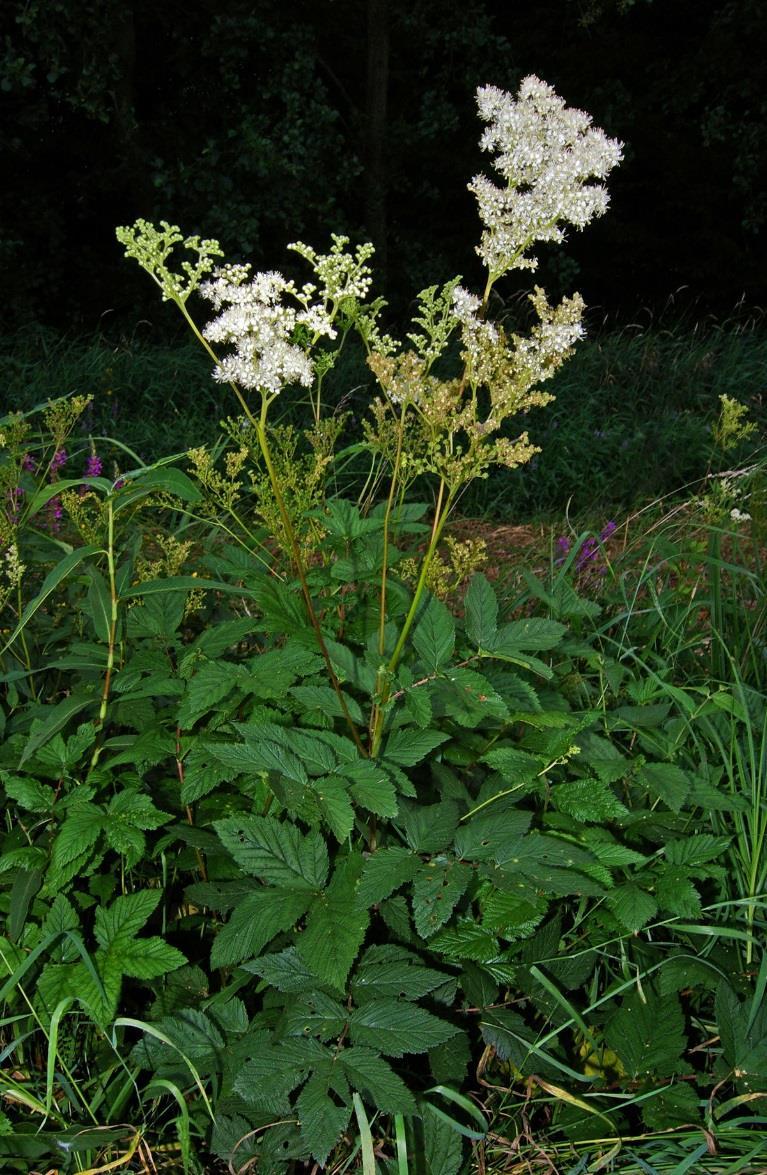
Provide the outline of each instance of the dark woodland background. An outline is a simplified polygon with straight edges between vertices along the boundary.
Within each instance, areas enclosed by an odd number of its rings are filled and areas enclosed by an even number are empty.
[[[298,237],[324,249],[331,231],[374,240],[378,249],[378,287],[398,314],[421,287],[461,272],[468,282],[479,281],[478,224],[466,182],[490,161],[479,150],[473,90],[486,82],[514,91],[524,74],[535,72],[626,144],[624,165],[611,177],[612,208],[606,217],[543,259],[540,276],[552,295],[579,287],[595,314],[627,319],[644,307],[658,314],[667,306],[726,317],[739,302],[751,308],[765,301],[767,102],[763,77],[767,48],[762,0],[550,0],[491,4],[488,0],[247,0],[4,0],[0,22],[0,246],[6,330],[31,322],[69,329],[127,329],[143,315],[170,328],[143,273],[123,262],[113,229],[140,216],[177,222],[185,232],[220,238],[229,258],[250,258],[258,267],[292,269],[285,245]]]

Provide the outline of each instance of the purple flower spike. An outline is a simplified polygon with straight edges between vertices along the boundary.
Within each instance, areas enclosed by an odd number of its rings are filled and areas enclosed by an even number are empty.
[[[66,450],[62,448],[56,451],[53,456],[50,463],[50,472],[54,474],[58,473],[61,468],[66,464],[68,457]]]
[[[87,459],[85,474],[86,477],[98,477],[101,475],[103,467],[102,460],[97,454],[93,453]]]
[[[26,453],[22,459],[21,466],[24,471],[34,474],[37,469],[37,464],[33,456],[29,453]]]
[[[565,536],[560,536],[557,540],[557,547],[564,557],[569,553],[571,544],[569,539]]]
[[[49,500],[47,508],[47,525],[49,533],[56,534],[60,531],[63,514],[63,509],[61,500],[57,495]]]
[[[607,522],[600,535],[600,540],[603,542],[610,538],[617,528],[616,522],[611,520]]]

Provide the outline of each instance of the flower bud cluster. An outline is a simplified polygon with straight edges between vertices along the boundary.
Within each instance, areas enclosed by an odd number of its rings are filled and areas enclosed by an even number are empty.
[[[321,301],[337,306],[350,299],[362,302],[366,300],[372,283],[372,270],[367,263],[374,253],[374,246],[368,243],[359,245],[353,254],[345,250],[350,238],[337,234],[331,234],[332,246],[328,254],[318,254],[312,247],[298,241],[287,246],[309,262],[320,282],[319,294]],[[306,285],[304,290],[314,295],[315,286]]]
[[[159,229],[143,218],[138,218],[131,227],[119,227],[116,231],[116,237],[125,248],[125,256],[136,260],[149,274],[161,289],[163,299],[184,304],[192,292],[197,289],[202,278],[214,268],[214,258],[223,256],[223,251],[217,241],[210,239],[201,239],[196,235],[185,238],[177,226],[161,220]],[[178,243],[197,256],[196,262],[182,261],[180,275],[168,268],[168,259]]]

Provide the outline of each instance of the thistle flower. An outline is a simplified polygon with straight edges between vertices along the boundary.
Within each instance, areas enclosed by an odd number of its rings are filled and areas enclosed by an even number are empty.
[[[480,87],[476,93],[480,118],[488,124],[479,143],[484,150],[496,153],[492,163],[505,182],[503,189],[481,174],[475,177],[469,187],[478,200],[480,216],[485,228],[477,251],[494,279],[511,268],[537,268],[537,260],[526,253],[535,242],[564,240],[563,222],[581,228],[606,211],[609,200],[604,184],[587,184],[589,178],[604,179],[622,157],[622,144],[592,125],[591,117],[583,111],[567,107],[550,86],[531,74],[522,81],[517,98],[493,86]]]

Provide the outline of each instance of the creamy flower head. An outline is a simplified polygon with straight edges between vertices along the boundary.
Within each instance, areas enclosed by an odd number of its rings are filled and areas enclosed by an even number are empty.
[[[314,334],[335,337],[335,331],[323,307],[311,305],[298,292],[293,284],[277,272],[258,272],[251,278],[249,265],[228,265],[216,271],[211,281],[203,283],[199,291],[220,312],[202,332],[210,342],[234,345],[233,352],[223,357],[214,371],[214,377],[221,382],[233,382],[245,389],[256,389],[275,396],[287,385],[297,383],[307,387],[312,383],[314,371],[310,357],[293,341],[297,327],[303,325]],[[292,305],[284,300],[291,295],[298,305]]]
[[[485,176],[476,176],[468,187],[476,195],[484,230],[478,252],[494,278],[511,268],[536,268],[537,260],[525,254],[538,241],[561,241],[564,236],[563,223],[581,228],[606,211],[609,199],[603,183],[586,183],[591,179],[603,180],[622,158],[622,144],[592,125],[591,117],[583,111],[566,107],[550,85],[531,75],[523,80],[516,98],[492,85],[477,89],[478,114],[487,125],[479,142],[483,149],[494,153],[494,166],[506,184],[500,188]]]

